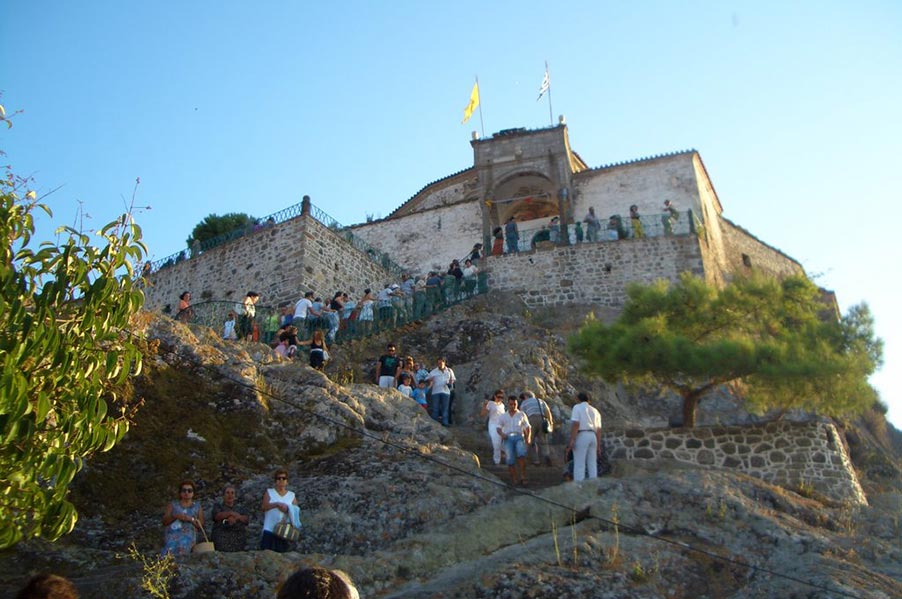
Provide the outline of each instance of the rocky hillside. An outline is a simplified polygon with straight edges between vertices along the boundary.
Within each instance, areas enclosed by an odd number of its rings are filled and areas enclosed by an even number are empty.
[[[803,489],[783,489],[737,473],[665,464],[614,463],[613,473],[594,482],[558,484],[560,467],[534,467],[526,490],[509,488],[502,471],[484,466],[490,453],[477,408],[495,387],[516,393],[527,387],[548,400],[561,421],[567,415],[576,389],[594,392],[608,427],[665,425],[678,411],[677,400],[652,393],[632,393],[583,376],[565,352],[565,336],[587,313],[575,307],[531,314],[512,298],[492,294],[394,334],[337,347],[324,376],[300,363],[279,362],[265,346],[223,342],[210,330],[151,317],[145,330],[155,353],[133,391],[145,401],[127,438],[110,452],[90,461],[71,493],[81,515],[76,531],[55,545],[32,541],[0,556],[0,593],[17,588],[30,573],[51,570],[73,578],[85,597],[141,597],[142,566],[126,555],[130,544],[147,555],[160,549],[162,505],[175,497],[180,479],[195,479],[199,498],[208,508],[227,482],[238,486],[239,500],[253,513],[249,546],[254,546],[261,524],[259,502],[275,468],[286,467],[301,505],[305,532],[294,553],[253,552],[196,554],[180,561],[170,587],[173,598],[271,597],[278,582],[301,564],[319,564],[348,570],[365,597],[902,597],[902,483],[899,435],[877,412],[842,426],[870,504],[862,509],[830,503]],[[398,344],[400,353],[431,363],[444,354],[459,377],[454,426],[438,426],[410,401],[371,385],[373,362],[388,339]],[[754,420],[728,392],[702,404],[699,423],[744,423]]]

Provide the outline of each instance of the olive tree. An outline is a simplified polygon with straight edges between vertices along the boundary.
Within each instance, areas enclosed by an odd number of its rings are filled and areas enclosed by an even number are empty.
[[[97,241],[66,226],[56,231],[65,241],[33,244],[35,211],[51,212],[36,201],[34,192],[26,191],[25,182],[8,173],[0,182],[0,232],[5,242],[0,248],[0,430],[0,548],[8,547],[25,538],[42,537],[53,540],[71,531],[78,517],[75,508],[67,499],[68,485],[92,453],[111,449],[127,432],[132,408],[120,391],[129,376],[139,373],[143,362],[139,341],[129,332],[129,323],[145,300],[133,267],[146,253],[139,228],[128,214],[98,231]]]

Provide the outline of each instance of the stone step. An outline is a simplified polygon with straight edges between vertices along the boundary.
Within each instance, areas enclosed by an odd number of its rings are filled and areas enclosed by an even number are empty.
[[[478,430],[465,426],[453,426],[449,429],[454,435],[455,439],[462,448],[475,454],[478,458],[483,470],[496,476],[503,481],[510,483],[511,479],[508,468],[504,462],[499,465],[493,465],[492,450],[487,434],[482,430]],[[536,465],[532,463],[533,455],[527,458],[526,474],[527,484],[524,486],[528,489],[538,490],[563,483],[563,447],[551,444],[550,449],[552,460],[552,467],[544,464]]]

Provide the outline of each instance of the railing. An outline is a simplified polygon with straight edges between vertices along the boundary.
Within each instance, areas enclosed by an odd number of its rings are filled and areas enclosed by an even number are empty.
[[[446,276],[441,287],[430,288],[400,297],[394,297],[388,302],[374,301],[367,309],[359,306],[347,307],[338,317],[338,321],[326,311],[321,317],[309,319],[298,325],[298,338],[307,340],[315,329],[323,329],[329,344],[346,342],[399,328],[445,310],[455,305],[488,291],[487,275],[480,272],[475,279],[469,280]],[[240,323],[243,306],[241,302],[229,301],[207,301],[194,304],[187,310],[173,316],[184,323],[200,324],[210,327],[223,337],[226,320],[233,316],[235,333],[239,335]],[[252,334],[255,340],[274,345],[280,328],[283,309],[275,307],[257,305]],[[294,313],[294,306],[290,304],[290,314]]]
[[[202,242],[196,242],[192,248],[185,249],[150,263],[152,272],[175,264],[184,260],[192,258],[208,250],[240,238],[268,228],[296,217],[302,215],[302,202],[257,220],[251,225],[237,229]]]
[[[404,268],[392,261],[387,254],[373,247],[362,239],[354,235],[349,228],[343,226],[336,220],[317,207],[311,205],[311,216],[327,227],[331,229],[360,251],[365,253],[375,262],[391,273],[399,276],[407,271]]]
[[[680,212],[678,218],[670,219],[668,214],[661,214],[641,216],[642,233],[641,237],[649,238],[669,235],[680,236],[695,233],[697,225],[692,211]],[[601,220],[601,227],[595,241],[603,242],[637,238],[637,233],[629,216],[619,217],[613,219]],[[518,251],[528,251],[535,248],[535,242],[551,241],[551,232],[547,227],[519,230]],[[571,246],[578,243],[594,243],[589,239],[586,224],[582,223],[583,239],[578,241],[575,224],[568,225],[567,232]],[[505,241],[505,253],[507,253],[507,246]]]
[[[301,202],[265,217],[256,220],[254,224],[244,227],[202,242],[196,242],[193,247],[183,250],[149,263],[149,272],[154,272],[199,255],[205,251],[230,242],[236,239],[262,231],[302,215],[304,202]],[[310,208],[310,215],[315,219],[338,234],[357,249],[365,253],[376,263],[395,275],[401,275],[406,271],[399,265],[392,261],[387,254],[376,249],[363,240],[353,234],[349,228],[342,225],[332,217],[311,203]],[[149,274],[146,270],[144,274]]]

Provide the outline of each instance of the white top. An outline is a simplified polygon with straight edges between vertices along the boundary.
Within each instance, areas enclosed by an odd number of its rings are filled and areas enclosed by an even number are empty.
[[[527,415],[518,409],[513,415],[506,411],[499,418],[498,426],[501,428],[502,434],[506,435],[517,434],[522,434],[524,429],[531,429]]]
[[[450,394],[450,387],[456,380],[452,369],[446,366],[443,371],[436,367],[429,374],[429,380],[432,385],[432,393]]]
[[[489,418],[488,423],[489,428],[493,430],[498,427],[500,418],[505,412],[505,406],[504,402],[489,401],[487,405],[487,413]]]
[[[408,385],[404,385],[402,384],[398,386],[398,391],[399,391],[404,395],[408,397],[412,397],[413,393],[413,388]]]
[[[244,314],[252,318],[255,317],[256,310],[254,301],[248,296],[244,301],[243,306],[244,310]]]
[[[300,299],[295,306],[294,318],[306,319],[308,311],[312,306],[312,302],[305,297]]]
[[[573,407],[570,422],[579,422],[579,431],[590,430],[596,431],[601,430],[602,424],[601,416],[599,411],[587,402],[580,402]]]
[[[276,507],[265,511],[263,530],[272,532],[275,526],[283,519],[283,515],[288,516]],[[280,496],[274,488],[269,488],[267,491],[270,503],[284,503],[289,506],[295,501],[295,493],[287,490],[285,494]]]
[[[391,298],[393,294],[393,290],[388,286],[377,293],[377,298],[380,307],[385,307],[390,305]]]

